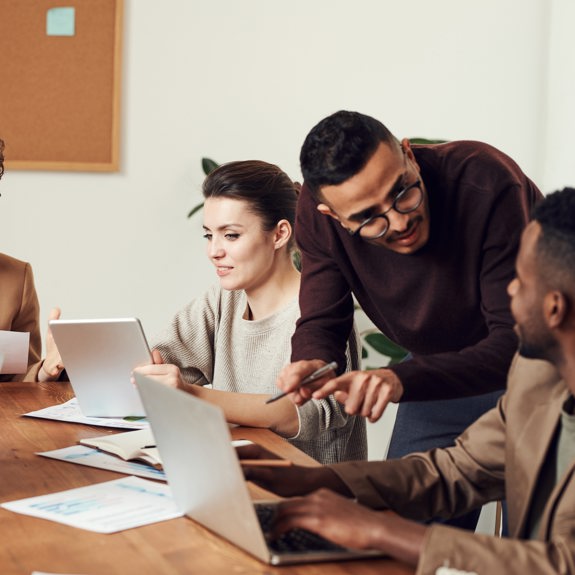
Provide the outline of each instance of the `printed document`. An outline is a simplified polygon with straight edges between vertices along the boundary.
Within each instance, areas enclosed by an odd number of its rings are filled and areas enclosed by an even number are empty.
[[[1,507],[19,513],[33,516],[100,533],[112,533],[136,527],[179,517],[183,515],[177,508],[172,498],[168,485],[136,477],[129,477],[56,493],[9,502],[2,503]]]
[[[81,410],[75,397],[65,403],[52,406],[24,414],[24,416],[86,424],[95,426],[130,429],[143,429],[149,427],[149,423],[146,418],[140,417],[127,417],[123,418],[101,417],[89,417],[84,415]]]
[[[22,374],[27,372],[28,366],[29,344],[30,333],[26,332],[16,332],[0,330],[0,374]]]

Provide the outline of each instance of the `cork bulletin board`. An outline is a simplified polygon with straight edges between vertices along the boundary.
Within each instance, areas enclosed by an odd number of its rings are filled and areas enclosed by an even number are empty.
[[[6,167],[13,170],[119,171],[120,100],[123,0],[0,0],[0,136],[5,142]]]

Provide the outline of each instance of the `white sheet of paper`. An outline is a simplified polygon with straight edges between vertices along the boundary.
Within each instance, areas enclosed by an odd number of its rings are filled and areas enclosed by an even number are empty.
[[[59,460],[113,471],[130,475],[135,475],[151,479],[166,481],[166,477],[164,471],[155,468],[149,465],[131,461],[127,461],[115,456],[84,445],[74,445],[69,447],[54,450],[45,452],[37,452],[38,455]]]
[[[96,426],[117,428],[130,429],[143,429],[149,427],[149,422],[144,418],[110,418],[90,417],[84,416],[75,398],[66,402],[31,412],[23,414],[24,416],[86,424]]]
[[[168,485],[136,477],[130,477],[60,492],[9,502],[2,503],[1,507],[18,513],[51,520],[71,526],[101,533],[112,533],[140,526],[171,519],[182,516],[182,512],[178,511],[172,498]]]
[[[26,373],[28,366],[29,344],[30,334],[27,332],[16,332],[0,330],[0,355],[2,359],[0,362],[0,373],[5,374],[21,374]]]

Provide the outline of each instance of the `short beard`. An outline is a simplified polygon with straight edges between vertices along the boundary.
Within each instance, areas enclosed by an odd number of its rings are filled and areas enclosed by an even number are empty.
[[[545,359],[544,356],[543,351],[540,346],[538,346],[523,342],[520,342],[518,353],[523,357],[529,359]]]
[[[518,352],[523,358],[532,359],[544,360],[553,362],[555,356],[554,351],[556,347],[554,341],[527,342],[520,339],[519,344]]]

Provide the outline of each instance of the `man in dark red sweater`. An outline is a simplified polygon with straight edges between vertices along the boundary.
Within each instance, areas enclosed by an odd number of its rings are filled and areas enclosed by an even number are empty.
[[[506,287],[513,276],[520,235],[533,204],[543,196],[511,158],[485,143],[466,141],[413,147],[406,138],[400,142],[379,121],[359,113],[340,111],[322,120],[306,137],[300,156],[304,184],[298,204],[296,239],[302,253],[301,316],[292,340],[292,361],[279,376],[278,385],[298,404],[334,393],[350,413],[377,420],[389,402],[400,402],[388,458],[451,444],[456,436],[495,403],[505,385],[507,372],[517,346]],[[327,377],[298,390],[301,379],[330,360],[344,366],[345,343],[351,330],[354,310],[352,294],[377,328],[411,353],[409,360],[392,367]]]

